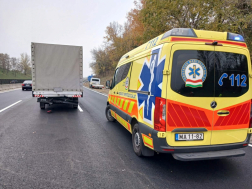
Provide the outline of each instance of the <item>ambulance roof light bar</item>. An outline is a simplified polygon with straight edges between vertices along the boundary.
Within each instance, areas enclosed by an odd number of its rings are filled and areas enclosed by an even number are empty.
[[[163,36],[161,40],[166,38],[170,36],[176,36],[191,37],[197,37],[197,36],[194,31],[193,29],[189,28],[174,28],[166,32]]]
[[[245,42],[245,41],[242,35],[228,32],[227,35],[227,40],[236,41]]]

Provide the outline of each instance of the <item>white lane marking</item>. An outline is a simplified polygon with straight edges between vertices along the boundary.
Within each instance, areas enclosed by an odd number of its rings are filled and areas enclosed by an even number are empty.
[[[91,89],[88,88],[84,86],[83,87],[89,90],[102,95],[107,97],[108,95],[101,93]]]
[[[83,112],[82,108],[78,105],[78,108],[80,112]]]
[[[252,144],[248,144],[248,146],[252,147]]]
[[[0,113],[9,108],[17,104],[23,100],[20,100],[16,102],[1,110],[0,109]]]

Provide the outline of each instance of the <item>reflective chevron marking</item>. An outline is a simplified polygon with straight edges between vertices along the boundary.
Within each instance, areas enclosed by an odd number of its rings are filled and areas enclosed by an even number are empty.
[[[132,101],[131,100],[129,107],[128,112],[131,113],[134,105],[136,103]]]
[[[109,95],[108,99],[110,104],[114,105],[114,106],[131,116],[136,116],[134,117],[138,118],[138,112],[137,101],[134,99],[125,98],[120,96],[117,96]]]
[[[122,107],[124,100],[125,99],[121,99],[120,106],[121,109]]]
[[[127,106],[129,101],[127,99],[124,104],[123,110],[126,110]]]

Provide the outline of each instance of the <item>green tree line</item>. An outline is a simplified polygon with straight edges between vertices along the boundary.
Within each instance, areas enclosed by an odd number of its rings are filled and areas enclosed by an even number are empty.
[[[243,35],[249,49],[252,53],[252,0],[140,0],[134,2],[135,6],[131,11],[127,13],[127,20],[122,26],[116,22],[111,22],[105,31],[104,41],[100,47],[91,50],[93,60],[90,64],[90,66],[96,75],[103,76],[113,73],[116,66],[122,55],[144,43],[157,36],[173,28],[190,28],[206,30],[237,33]]]
[[[11,71],[14,80],[17,74],[17,73],[21,73],[25,75],[31,75],[31,67],[30,58],[28,54],[24,53],[21,54],[19,58],[14,57],[10,57],[8,54],[4,53],[0,53],[0,72],[2,72],[2,74],[6,74],[7,75]]]

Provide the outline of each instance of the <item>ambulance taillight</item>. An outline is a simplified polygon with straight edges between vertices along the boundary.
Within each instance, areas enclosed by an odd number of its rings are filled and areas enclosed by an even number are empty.
[[[251,102],[251,106],[250,113],[250,117],[249,128],[252,128],[252,99]]]
[[[165,132],[166,130],[166,99],[160,98],[161,97],[156,97],[155,107],[154,116],[154,129],[158,131]]]

